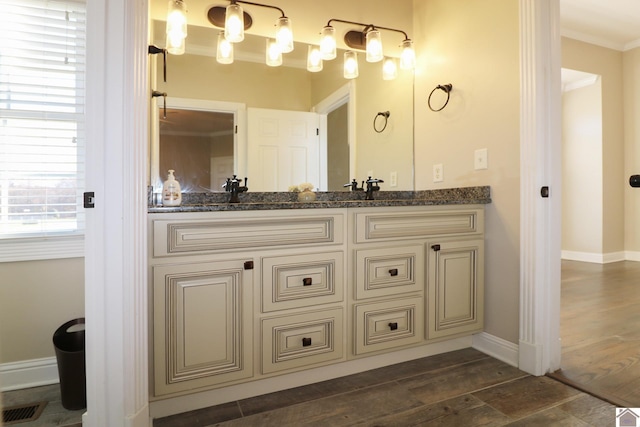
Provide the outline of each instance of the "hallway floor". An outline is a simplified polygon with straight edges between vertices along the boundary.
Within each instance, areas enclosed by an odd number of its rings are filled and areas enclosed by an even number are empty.
[[[534,377],[473,349],[464,349],[311,385],[154,420],[154,427],[251,426],[345,426],[349,425],[370,426],[546,426],[556,425],[579,426],[598,426],[615,425],[615,407],[610,404],[547,377]]]
[[[597,395],[621,407],[640,407],[640,262],[625,261],[607,264],[596,264],[564,260],[562,264],[561,330],[562,348],[561,370],[552,375],[558,379]]]

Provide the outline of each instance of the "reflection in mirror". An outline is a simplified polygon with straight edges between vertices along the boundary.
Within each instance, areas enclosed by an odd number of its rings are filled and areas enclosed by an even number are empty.
[[[395,81],[383,81],[380,63],[367,63],[360,53],[360,75],[356,80],[343,79],[341,54],[335,60],[325,61],[322,72],[312,73],[306,70],[307,45],[297,42],[294,52],[285,55],[283,67],[269,67],[264,62],[264,38],[246,34],[245,41],[236,45],[235,62],[227,65],[218,64],[215,59],[215,41],[218,31],[212,28],[190,27],[186,55],[169,56],[167,84],[153,76],[162,70],[161,61],[151,58],[153,66],[152,81],[155,89],[167,93],[169,98],[190,99],[193,103],[218,102],[242,105],[246,109],[256,108],[289,111],[314,111],[320,115],[320,130],[326,128],[326,133],[321,133],[319,162],[320,178],[314,185],[322,190],[340,191],[344,189],[343,185],[353,179],[364,181],[371,171],[373,177],[385,180],[384,190],[413,190],[413,72],[400,72]],[[240,150],[234,150],[234,174],[251,179],[253,175],[247,168],[247,142],[244,135],[235,135],[236,145],[240,140]],[[158,178],[164,179],[166,172],[157,160],[157,138],[152,139],[151,182],[158,182]],[[378,133],[373,128],[373,120],[380,111],[391,111],[389,122],[384,132]],[[252,39],[259,40],[254,44],[262,49],[258,55],[239,51],[252,45]],[[188,191],[199,191],[198,186],[214,189],[215,185],[204,185],[205,178],[199,178]],[[164,22],[153,21],[157,39],[164,36]],[[182,170],[187,175],[194,173],[185,171],[192,165],[174,166],[177,176]],[[397,175],[397,187],[390,187],[390,177]],[[248,125],[244,119],[237,128],[246,132]],[[338,103],[334,99],[336,92],[342,97]],[[185,105],[189,110],[195,107]],[[275,188],[269,191],[282,191]]]
[[[222,185],[228,177],[232,176],[234,168],[234,114],[225,112],[189,110],[173,108],[168,108],[165,115],[161,110],[159,114],[159,170],[163,173],[171,169],[176,170],[176,178],[185,192],[210,191],[224,191]]]

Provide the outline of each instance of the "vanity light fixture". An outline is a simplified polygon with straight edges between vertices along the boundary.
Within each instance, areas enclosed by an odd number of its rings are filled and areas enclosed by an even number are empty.
[[[266,65],[273,67],[282,65],[282,52],[279,45],[275,39],[266,38],[266,55],[265,53],[266,60]]]
[[[402,50],[401,54],[400,65],[401,69],[406,70],[414,70],[416,61],[415,51],[413,45],[413,40],[405,39],[402,43]]]
[[[408,37],[407,33],[401,30],[369,24],[366,24],[338,19],[330,19],[321,32],[320,46],[323,59],[331,59],[335,58],[335,50],[336,46],[335,33],[335,29],[332,25],[333,22],[362,26],[364,28],[358,31],[352,30],[347,31],[344,36],[344,42],[350,49],[366,52],[366,58],[368,62],[377,62],[383,60],[384,57],[382,39],[380,30],[395,32],[400,33],[405,37],[400,46],[402,49],[400,60],[400,68],[404,70],[410,70],[415,68],[415,53],[412,40]],[[383,62],[383,75],[390,77],[393,73],[390,72],[393,67],[388,61],[386,67],[390,73],[385,72],[385,65]],[[347,66],[346,62],[347,56],[345,53],[345,75]]]
[[[216,59],[218,63],[223,64],[229,64],[233,63],[234,59],[234,48],[232,43],[227,40],[225,36],[224,31],[221,31],[218,36],[217,43]]]
[[[244,17],[244,12],[241,6],[239,6],[234,0],[225,8],[224,31],[224,35],[227,41],[231,43],[236,43],[244,40],[244,32],[245,28]]]
[[[397,72],[397,67],[395,58],[386,57],[383,62],[382,71],[383,76],[383,80],[392,80],[396,78],[398,73]]]
[[[344,78],[350,79],[357,78],[359,74],[358,66],[357,53],[354,51],[346,51],[344,54]]]
[[[209,9],[207,13],[208,20],[215,26],[219,28],[224,28],[226,39],[233,43],[241,42],[244,38],[244,31],[248,29],[252,26],[253,21],[250,15],[244,11],[240,4],[256,6],[274,9],[280,12],[281,16],[276,21],[275,26],[276,28],[275,39],[279,46],[281,54],[291,52],[294,48],[292,22],[286,15],[282,9],[276,6],[268,5],[242,0],[229,0],[230,4],[226,7],[220,6],[214,6]]]
[[[185,39],[187,36],[187,16],[186,18],[187,8],[183,0],[169,0],[166,27],[166,46],[167,52],[176,55],[182,55],[185,51]]]
[[[335,28],[329,25],[327,25],[322,29],[321,34],[320,49],[321,55],[323,60],[331,60],[336,58],[337,54],[337,50],[335,36]]]
[[[381,61],[383,58],[383,50],[381,32],[373,27],[370,30],[366,31],[366,58],[367,62],[372,62],[372,63]]]
[[[317,72],[322,71],[323,67],[323,61],[320,50],[319,46],[310,45],[308,46],[307,65],[307,70],[311,72]]]

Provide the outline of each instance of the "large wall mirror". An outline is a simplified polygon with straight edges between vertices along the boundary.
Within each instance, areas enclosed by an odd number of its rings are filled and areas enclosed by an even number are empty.
[[[341,53],[334,61],[324,61],[322,72],[312,73],[306,70],[307,45],[297,42],[294,51],[284,55],[282,67],[268,67],[264,61],[265,38],[247,34],[243,42],[235,45],[234,62],[226,65],[218,64],[215,58],[215,43],[219,30],[212,27],[189,26],[187,53],[179,56],[168,55],[167,64],[167,83],[162,81],[162,58],[157,56],[152,58],[152,84],[155,90],[167,93],[167,112],[163,111],[163,98],[153,99],[152,113],[154,118],[151,135],[150,160],[150,183],[156,187],[164,180],[168,169],[174,169],[184,191],[219,191],[224,178],[236,173],[240,178],[248,177],[250,191],[282,191],[307,179],[305,174],[312,173],[312,183],[320,190],[340,191],[352,178],[361,181],[370,175],[384,180],[383,190],[412,190],[414,170],[413,151],[413,72],[400,71],[396,80],[383,81],[379,64],[368,64],[360,53],[358,78],[351,80],[343,79]],[[259,143],[256,129],[262,127],[255,118],[256,112],[291,113],[313,112],[318,116],[319,142],[317,150],[306,142],[294,141],[297,145],[290,156],[277,160]],[[165,23],[153,20],[152,27],[159,46],[163,44]],[[380,133],[381,124],[378,112],[390,112],[385,129]],[[397,175],[397,185],[391,186],[391,175]],[[378,132],[373,129],[377,117]],[[256,166],[256,157],[260,164],[260,171]]]

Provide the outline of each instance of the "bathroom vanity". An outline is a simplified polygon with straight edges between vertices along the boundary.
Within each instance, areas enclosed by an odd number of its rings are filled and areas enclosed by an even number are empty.
[[[281,388],[314,382],[320,371],[328,378],[358,372],[369,366],[383,366],[408,358],[448,351],[447,341],[467,337],[455,345],[469,346],[468,336],[483,329],[484,261],[484,205],[490,202],[489,187],[402,193],[402,197],[381,191],[372,202],[347,193],[352,199],[336,198],[307,203],[277,201],[229,203],[198,203],[175,208],[149,208],[150,325],[151,401],[173,399],[205,392],[207,405],[260,393],[258,382],[281,376]]]

